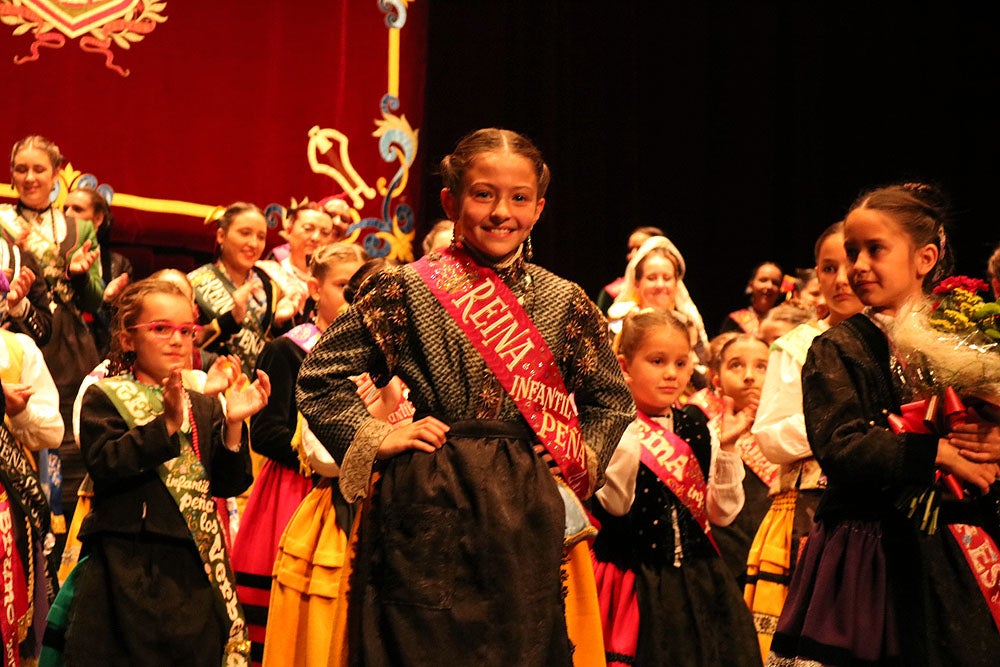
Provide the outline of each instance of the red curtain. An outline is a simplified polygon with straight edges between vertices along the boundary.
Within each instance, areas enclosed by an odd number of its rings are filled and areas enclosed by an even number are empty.
[[[292,198],[316,200],[342,190],[328,174],[316,173],[308,161],[309,133],[314,126],[342,133],[349,140],[347,157],[359,177],[350,182],[360,188],[355,205],[361,217],[389,232],[400,255],[408,253],[407,210],[418,211],[422,157],[416,140],[422,117],[426,52],[426,0],[387,2],[348,0],[153,2],[24,0],[20,6],[1,0],[0,65],[4,91],[5,147],[28,134],[41,134],[55,141],[76,170],[92,174],[119,194],[221,207],[238,200],[288,206]],[[204,226],[204,217],[141,210],[112,203],[116,224],[112,241],[137,261],[140,274],[168,265],[196,263],[214,247],[214,226]],[[95,32],[71,38],[50,27],[40,39],[63,42],[57,46],[36,45],[37,59],[14,63],[31,55],[37,28],[47,19],[31,7],[52,9],[71,19],[84,11],[113,10],[131,5],[134,14],[103,26],[95,19]],[[109,39],[104,53],[92,52],[102,31],[118,31],[118,40]],[[346,171],[337,147],[318,161]],[[381,122],[387,136],[384,158],[376,132]],[[393,57],[391,25],[398,27],[398,59]],[[166,20],[138,22],[144,10]],[[395,178],[402,186],[386,194],[387,185]],[[133,29],[124,29],[122,19],[133,18]],[[281,242],[273,228],[271,245]]]

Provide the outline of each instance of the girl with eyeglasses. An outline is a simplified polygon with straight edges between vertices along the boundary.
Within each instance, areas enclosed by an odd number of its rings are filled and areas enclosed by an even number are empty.
[[[190,365],[193,340],[198,331],[189,298],[173,283],[146,279],[129,286],[120,297],[112,331],[110,375],[87,388],[83,398],[79,443],[94,487],[93,506],[82,527],[83,556],[66,585],[73,591],[66,620],[64,657],[66,664],[151,664],[196,665],[245,664],[250,657],[245,618],[237,598],[226,542],[214,497],[229,497],[244,491],[253,481],[245,421],[266,405],[271,387],[266,373],[258,372],[255,381],[234,384],[226,394],[225,409],[219,399],[185,388],[181,375]]]

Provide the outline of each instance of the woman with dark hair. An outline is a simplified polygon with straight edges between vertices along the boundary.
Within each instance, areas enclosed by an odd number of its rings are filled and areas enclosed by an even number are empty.
[[[774,307],[782,297],[781,287],[784,275],[780,266],[771,261],[764,261],[755,266],[746,287],[746,293],[750,298],[750,305],[732,312],[727,315],[720,328],[720,334],[729,331],[738,331],[754,335],[758,335],[760,324],[770,309]]]
[[[266,272],[256,266],[265,248],[267,227],[264,215],[255,204],[237,201],[226,209],[217,222],[216,239],[218,250],[217,260],[197,268],[188,274],[200,313],[200,324],[205,325],[202,335],[197,342],[200,347],[214,353],[238,355],[242,362],[242,370],[248,377],[253,375],[258,355],[267,341],[290,328],[296,309],[289,300],[281,300],[282,292]]]
[[[287,210],[281,235],[287,242],[281,249],[275,247],[268,258],[257,262],[257,266],[265,271],[281,289],[285,297],[296,303],[295,324],[309,323],[311,306],[309,300],[310,259],[317,250],[333,242],[334,230],[332,218],[319,204],[305,199]]]
[[[111,233],[114,221],[110,208],[110,203],[99,190],[87,187],[81,187],[71,191],[67,196],[62,208],[67,219],[88,220],[95,226],[100,252],[97,263],[102,278],[106,284],[101,308],[95,315],[90,324],[99,353],[102,358],[107,355],[110,345],[110,326],[114,301],[133,276],[133,268],[129,259],[120,253],[111,250]]]

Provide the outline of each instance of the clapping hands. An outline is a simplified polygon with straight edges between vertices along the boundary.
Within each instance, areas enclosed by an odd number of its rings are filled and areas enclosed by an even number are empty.
[[[91,249],[93,244],[88,238],[73,254],[68,269],[69,275],[76,275],[86,273],[97,259],[99,256],[99,248]]]
[[[219,355],[214,361],[206,373],[206,379],[202,393],[209,395],[217,395],[229,389],[241,375],[241,362],[240,357],[232,355]]]
[[[263,370],[256,370],[257,377],[251,384],[245,375],[241,375],[226,393],[227,419],[228,424],[238,424],[257,413],[266,406],[270,395],[271,388],[268,375]]]

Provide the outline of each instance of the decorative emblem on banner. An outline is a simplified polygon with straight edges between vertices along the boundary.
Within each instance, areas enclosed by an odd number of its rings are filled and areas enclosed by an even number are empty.
[[[167,21],[162,12],[166,5],[166,1],[152,2],[136,0],[0,0],[0,22],[14,26],[14,36],[31,32],[35,36],[28,55],[13,58],[16,65],[36,60],[40,57],[39,48],[62,48],[68,39],[79,39],[80,48],[87,52],[104,55],[105,66],[123,76],[129,76],[129,71],[113,63],[115,54],[111,51],[112,43],[126,50],[152,32],[157,24]]]
[[[389,179],[380,176],[372,188],[350,163],[348,137],[336,129],[314,126],[308,133],[307,157],[313,172],[330,177],[346,195],[355,211],[361,210],[367,201],[381,196],[379,215],[360,219],[349,227],[346,240],[360,244],[370,256],[405,262],[413,261],[413,242],[415,234],[415,216],[412,207],[404,201],[397,201],[407,187],[409,172],[418,150],[418,131],[413,129],[406,117],[395,113],[399,108],[399,47],[400,31],[405,25],[408,0],[381,0],[377,6],[385,15],[384,21],[388,31],[388,56],[387,91],[380,100],[381,119],[374,120],[376,129],[372,134],[378,141],[379,154],[385,162],[399,164],[395,174]]]

